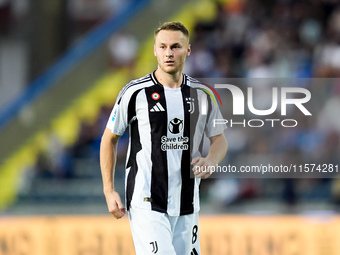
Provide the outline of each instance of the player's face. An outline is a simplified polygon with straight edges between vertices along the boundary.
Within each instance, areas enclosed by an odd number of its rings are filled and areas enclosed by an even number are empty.
[[[180,31],[161,30],[157,35],[155,39],[154,49],[154,53],[157,59],[159,68],[163,71],[170,74],[174,74],[180,72],[183,70],[186,57],[190,55],[190,48],[189,39]]]

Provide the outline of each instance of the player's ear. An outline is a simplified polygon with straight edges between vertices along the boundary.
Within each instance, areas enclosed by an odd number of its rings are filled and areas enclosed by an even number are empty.
[[[191,46],[192,45],[188,44],[187,52],[186,56],[190,56],[191,50]]]
[[[154,43],[154,55],[156,58],[156,45]]]

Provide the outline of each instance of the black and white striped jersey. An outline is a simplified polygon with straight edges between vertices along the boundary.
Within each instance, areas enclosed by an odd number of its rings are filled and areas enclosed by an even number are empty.
[[[213,120],[222,118],[218,106],[211,97],[211,92],[208,87],[200,83],[184,73],[181,87],[174,89],[159,84],[153,72],[137,80],[133,80],[124,87],[119,94],[106,127],[118,135],[122,135],[128,126],[130,134],[126,165],[126,205],[128,210],[131,206],[150,209],[174,216],[189,214],[199,210],[199,190],[200,178],[193,178],[191,162],[192,158],[200,155],[204,133],[208,138],[222,133],[226,127],[225,125],[213,125]]]

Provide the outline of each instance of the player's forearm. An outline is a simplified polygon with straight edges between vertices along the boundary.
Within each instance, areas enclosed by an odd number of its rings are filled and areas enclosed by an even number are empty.
[[[210,138],[211,142],[209,152],[206,158],[211,161],[217,164],[224,158],[227,152],[228,148],[228,144],[226,139],[223,133],[221,134]]]
[[[113,191],[114,189],[114,175],[116,162],[117,146],[117,141],[114,140],[109,138],[107,134],[104,133],[104,134],[101,141],[100,152],[100,164],[102,176],[103,184],[103,189],[104,193]]]
[[[104,193],[113,190],[114,176],[115,155],[114,154],[113,145],[103,141],[101,142],[100,157],[100,163],[102,176]]]

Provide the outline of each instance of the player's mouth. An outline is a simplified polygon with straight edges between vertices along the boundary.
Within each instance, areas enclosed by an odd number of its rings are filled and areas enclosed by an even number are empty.
[[[174,64],[174,61],[170,60],[166,61],[165,60],[165,64]]]

